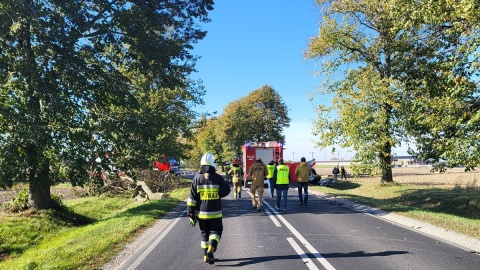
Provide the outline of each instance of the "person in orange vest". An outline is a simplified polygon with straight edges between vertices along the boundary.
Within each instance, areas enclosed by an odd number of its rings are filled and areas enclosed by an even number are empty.
[[[243,171],[241,167],[239,166],[238,162],[235,158],[232,168],[226,173],[232,177],[233,186],[234,188],[234,198],[241,198],[241,191]]]

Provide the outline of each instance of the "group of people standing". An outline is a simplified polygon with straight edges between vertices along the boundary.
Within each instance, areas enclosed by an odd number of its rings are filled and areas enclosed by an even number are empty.
[[[214,265],[214,254],[220,241],[223,231],[221,198],[225,197],[230,194],[231,189],[227,182],[216,171],[216,160],[213,154],[207,153],[201,157],[201,164],[200,172],[193,178],[189,196],[187,203],[187,212],[190,219],[190,225],[195,227],[198,221],[201,233],[201,247],[204,253],[203,258],[204,262]],[[264,179],[268,178],[268,185],[271,199],[275,197],[275,190],[277,195],[275,210],[285,212],[287,207],[287,199],[290,180],[290,168],[284,164],[284,160],[280,158],[277,165],[272,159],[267,165],[262,162],[261,158],[257,158],[250,168],[248,173],[252,178],[252,183],[250,189],[252,204],[252,211],[261,211],[264,189]],[[309,178],[313,172],[303,156],[300,163],[296,168],[294,173],[297,177],[298,181],[299,206],[308,206],[308,190]],[[228,173],[232,177],[235,198],[241,198],[241,188],[243,171],[236,160]]]
[[[272,159],[267,165],[262,162],[261,158],[257,158],[255,162],[251,166],[249,170],[249,174],[252,178],[252,183],[250,188],[250,192],[252,201],[252,211],[261,211],[264,189],[264,179],[268,179],[268,187],[271,199],[275,197],[275,190],[277,195],[275,209],[279,211],[285,212],[287,207],[287,199],[290,182],[290,168],[284,164],[284,161],[281,157],[276,164]],[[299,206],[308,206],[308,190],[309,178],[312,173],[311,169],[303,156],[300,163],[296,168],[294,173],[297,177],[298,181],[298,186]]]
[[[341,166],[340,170],[337,165],[336,167],[333,168],[332,172],[334,176],[334,180],[337,180],[339,172],[341,175],[341,180],[344,179],[346,180],[347,179],[346,175],[346,171],[344,167],[345,166]]]

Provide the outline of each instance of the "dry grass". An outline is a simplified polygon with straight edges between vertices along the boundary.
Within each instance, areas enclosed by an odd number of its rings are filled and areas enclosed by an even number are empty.
[[[407,185],[432,186],[443,188],[447,188],[460,187],[464,188],[469,187],[480,187],[480,170],[465,172],[463,168],[450,168],[444,173],[437,173],[439,172],[431,173],[431,167],[405,167],[397,168],[392,168],[393,174],[394,182]],[[380,177],[372,177],[350,178],[347,180],[355,182],[360,182],[376,180],[380,181]],[[321,174],[323,180],[327,175],[331,175],[332,168],[316,168],[317,173]],[[347,167],[347,173],[351,171]]]
[[[449,169],[444,173],[431,173],[429,167],[419,167],[417,168],[393,168],[394,183],[382,184],[380,177],[365,177],[349,178],[345,181],[338,181],[330,187],[311,187],[317,190],[347,199],[420,220],[451,230],[480,239],[480,171],[465,172],[462,168]],[[332,168],[316,168],[317,172],[322,175],[322,179],[330,177]],[[346,168],[348,173],[350,168]]]

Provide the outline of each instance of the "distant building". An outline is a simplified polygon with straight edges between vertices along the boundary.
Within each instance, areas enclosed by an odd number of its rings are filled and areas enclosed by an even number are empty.
[[[342,160],[330,160],[324,161],[326,160],[320,161],[316,161],[316,165],[325,165],[338,166],[336,165],[343,166],[347,166],[351,164],[351,160],[350,159],[346,160],[340,159]]]
[[[432,166],[428,164],[427,164],[422,160],[415,158],[417,157],[411,156],[393,156],[392,158],[391,165],[394,167],[409,167],[428,166]],[[340,159],[342,160],[330,160],[324,161],[326,160],[316,161],[317,166],[318,165],[326,165],[335,166],[339,165],[340,166],[351,165],[352,161],[351,159],[346,160]]]
[[[424,161],[413,156],[393,156],[392,159],[392,166],[397,167],[408,167],[421,166],[425,166],[427,165]]]

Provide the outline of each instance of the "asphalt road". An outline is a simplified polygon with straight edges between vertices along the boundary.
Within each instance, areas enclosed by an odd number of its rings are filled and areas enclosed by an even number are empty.
[[[480,257],[477,253],[472,252],[376,217],[370,214],[356,211],[327,199],[323,196],[311,195],[308,207],[298,207],[298,197],[296,189],[289,189],[287,212],[279,213],[274,210],[275,199],[266,198],[261,212],[251,212],[251,199],[246,190],[242,191],[242,199],[233,199],[233,192],[223,200],[224,232],[218,249],[215,254],[216,260],[214,266],[202,262],[203,252],[200,247],[200,232],[198,227],[192,228],[185,213],[186,207],[185,203],[178,205],[170,215],[161,221],[124,250],[115,261],[104,269],[208,269],[213,268],[268,269],[343,269],[369,270],[376,269],[420,269],[424,270],[453,269],[479,269]]]

